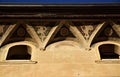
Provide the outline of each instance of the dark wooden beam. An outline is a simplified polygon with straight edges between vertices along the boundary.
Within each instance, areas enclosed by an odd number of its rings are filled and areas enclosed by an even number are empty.
[[[60,18],[66,19],[73,18],[71,19],[82,18],[89,18],[87,19],[96,18],[120,18],[120,4],[118,3],[107,3],[101,4],[103,3],[99,4],[101,3],[95,4],[72,4],[74,5],[70,4],[27,4],[23,3],[20,4],[16,3],[18,4],[14,3],[16,4],[8,3],[1,3],[0,6],[0,18],[4,19],[5,18],[47,18],[45,19],[53,18],[53,19],[57,18],[61,19]]]

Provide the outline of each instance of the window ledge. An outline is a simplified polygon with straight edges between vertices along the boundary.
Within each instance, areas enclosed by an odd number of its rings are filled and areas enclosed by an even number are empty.
[[[120,64],[120,59],[104,59],[100,60],[96,60],[95,63],[102,64]]]
[[[37,61],[25,60],[4,60],[6,61],[1,61],[0,64],[36,64],[37,62]]]

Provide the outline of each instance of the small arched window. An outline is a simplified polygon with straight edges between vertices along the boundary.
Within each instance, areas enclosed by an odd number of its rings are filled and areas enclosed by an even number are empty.
[[[119,55],[120,47],[116,45],[112,44],[103,44],[99,46],[99,50],[101,59],[119,59]]]
[[[29,46],[25,45],[15,45],[17,46],[13,46],[10,48],[9,49],[6,59],[7,60],[30,60],[31,58],[31,48]]]

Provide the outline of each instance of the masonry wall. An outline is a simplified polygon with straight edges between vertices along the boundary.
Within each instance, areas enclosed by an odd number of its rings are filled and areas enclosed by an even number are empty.
[[[95,59],[93,58],[87,57],[83,57],[83,56],[84,55],[89,56],[85,54],[84,54],[77,51],[76,52],[75,54],[75,52],[66,52],[67,56],[63,56],[64,53],[65,55],[65,52],[61,52],[60,54],[60,52],[56,53],[52,52],[53,53],[48,52],[44,52],[39,55],[40,56],[44,56],[42,57],[38,57],[42,59],[38,60],[38,63],[36,64],[23,64],[25,63],[17,64],[13,63],[11,64],[7,63],[5,64],[1,64],[0,67],[1,71],[0,73],[1,77],[24,77],[28,76],[33,77],[41,77],[39,76],[46,77],[68,77],[66,76],[71,77],[81,77],[81,76],[85,77],[96,76],[101,77],[106,76],[104,77],[118,76],[120,75],[119,72],[120,71],[119,68],[120,68],[119,64],[114,63],[112,64],[106,64],[102,63],[104,64],[99,64],[95,63]],[[55,54],[60,55],[56,57],[55,55],[51,55],[51,54]],[[81,55],[78,55],[79,54],[83,55],[82,56],[82,57],[79,56]],[[78,54],[77,55],[76,54],[76,53]]]
[[[33,20],[35,21],[30,20],[22,21],[23,20],[5,21],[1,21],[0,24],[0,31],[1,37],[0,46],[0,77],[28,77],[26,76],[33,77],[95,77],[110,77],[115,76],[119,77],[120,75],[119,70],[120,72],[120,62],[119,58],[120,52],[120,27],[119,20],[105,19],[88,19],[80,20],[82,19],[73,20],[69,20],[65,19],[57,20],[52,19],[50,20]],[[9,58],[7,60],[7,58],[9,54]],[[23,49],[20,47],[24,47]],[[102,46],[104,47],[99,47]]]

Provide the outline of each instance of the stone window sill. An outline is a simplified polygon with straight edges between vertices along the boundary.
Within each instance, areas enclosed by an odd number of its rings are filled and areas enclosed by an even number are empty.
[[[36,64],[37,62],[37,61],[25,60],[4,60],[6,61],[1,61],[0,64]]]
[[[104,59],[100,60],[96,60],[95,63],[102,64],[120,64],[120,59]]]

